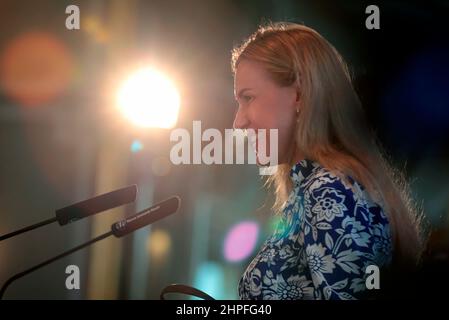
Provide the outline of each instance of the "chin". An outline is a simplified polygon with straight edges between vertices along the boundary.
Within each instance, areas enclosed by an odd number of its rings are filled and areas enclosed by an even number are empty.
[[[270,162],[262,164],[259,158],[260,157],[256,157],[256,163],[258,167],[269,167],[274,165],[270,163]],[[275,165],[282,164],[280,163],[276,163]]]

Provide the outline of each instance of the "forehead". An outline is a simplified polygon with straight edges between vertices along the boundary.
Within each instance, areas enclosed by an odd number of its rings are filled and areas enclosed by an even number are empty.
[[[237,93],[239,89],[247,88],[257,88],[257,87],[273,83],[268,73],[260,63],[254,61],[246,60],[241,60],[236,69],[234,80],[234,88]]]

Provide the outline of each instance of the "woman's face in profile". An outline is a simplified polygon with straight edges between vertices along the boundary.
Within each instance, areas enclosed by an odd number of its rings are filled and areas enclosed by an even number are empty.
[[[267,72],[260,63],[248,60],[242,59],[239,63],[236,69],[234,81],[234,89],[235,97],[238,103],[238,109],[234,121],[234,128],[239,129],[253,129],[257,133],[257,129],[266,129],[266,155],[270,157],[270,146],[269,129],[278,129],[278,163],[280,164],[288,161],[289,150],[292,146],[296,121],[296,110],[299,106],[299,95],[295,86],[282,87],[275,83]],[[248,137],[250,143],[255,150],[257,154],[260,149],[260,142],[250,134]],[[257,163],[261,164],[258,154],[257,156]]]

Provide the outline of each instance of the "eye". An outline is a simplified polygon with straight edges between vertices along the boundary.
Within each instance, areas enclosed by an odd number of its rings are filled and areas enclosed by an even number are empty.
[[[243,95],[242,98],[243,101],[247,103],[251,101],[253,98],[252,96],[247,95]]]

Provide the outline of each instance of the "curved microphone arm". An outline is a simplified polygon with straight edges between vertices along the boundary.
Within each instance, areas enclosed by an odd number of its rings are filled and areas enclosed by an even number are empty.
[[[47,265],[72,253],[82,249],[94,243],[110,236],[113,234],[111,230],[108,232],[103,234],[87,242],[69,250],[59,255],[45,261],[37,265],[22,272],[18,273],[11,277],[5,282],[0,291],[0,300],[2,299],[5,292],[9,285],[16,280],[25,276],[30,273],[43,267]]]
[[[166,300],[165,297],[168,293],[177,293],[195,296],[196,297],[201,298],[205,300],[215,300],[214,298],[202,291],[193,287],[185,285],[179,284],[172,284],[167,286],[162,290],[162,291],[160,295],[160,300]]]
[[[7,280],[0,290],[0,298],[1,300],[9,285],[16,280],[53,262],[94,243],[113,235],[118,238],[125,236],[139,229],[149,225],[174,213],[178,210],[181,201],[178,196],[173,196],[133,215],[123,220],[121,220],[111,225],[111,230],[89,241],[41,263],[31,268],[16,274]]]

